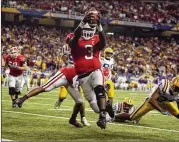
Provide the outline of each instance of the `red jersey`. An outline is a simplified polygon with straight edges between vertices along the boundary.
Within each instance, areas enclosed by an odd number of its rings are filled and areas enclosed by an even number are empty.
[[[16,68],[11,68],[11,64],[12,65],[20,67],[25,63],[25,57],[23,55],[19,54],[16,58],[11,58],[10,54],[9,56],[8,54],[5,59],[7,65],[9,65],[10,71],[10,73],[9,74],[14,76],[18,76],[22,74],[23,74],[23,70],[20,70]]]
[[[73,79],[76,75],[76,73],[75,68],[71,67],[66,67],[64,68],[60,68],[60,72],[62,72],[65,76],[67,80],[70,84],[73,84]]]
[[[99,59],[99,55],[100,51],[99,48],[101,48],[97,46],[97,44],[99,41],[99,35],[95,35],[89,40],[85,40],[81,38],[78,41],[71,49],[71,52],[73,59],[76,71],[76,72],[78,75],[86,73],[94,70],[99,69],[101,68],[101,64]]]

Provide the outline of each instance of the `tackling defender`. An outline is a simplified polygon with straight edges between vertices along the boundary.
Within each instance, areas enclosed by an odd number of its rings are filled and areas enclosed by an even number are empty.
[[[179,77],[174,77],[171,82],[167,79],[162,79],[159,83],[159,84],[155,89],[145,100],[143,104],[139,107],[131,114],[130,115],[125,113],[120,114],[118,118],[122,120],[135,120],[138,122],[145,114],[154,109],[158,110],[160,112],[165,115],[169,114],[168,113],[175,117],[179,119],[179,110],[177,106],[178,103],[179,101],[177,97],[177,96],[179,92]],[[177,101],[177,104],[176,103]]]
[[[85,96],[85,98],[94,98],[94,94],[93,91],[95,92],[99,108],[100,113],[99,114],[99,118],[97,122],[97,124],[101,129],[105,129],[106,125],[106,98],[104,88],[104,78],[102,73],[100,69],[101,69],[101,63],[100,65],[99,55],[100,51],[104,49],[106,44],[106,41],[104,32],[100,22],[100,15],[98,11],[94,8],[91,8],[90,10],[85,13],[84,19],[80,22],[79,26],[75,29],[73,38],[70,40],[69,45],[71,49],[71,54],[73,58],[74,64],[75,69],[78,76],[76,78],[79,82],[84,92]],[[99,32],[96,34],[97,30]]]
[[[25,61],[25,57],[22,55],[18,53],[18,48],[16,47],[12,47],[11,52],[10,50],[10,54],[5,57],[5,71],[9,66],[10,72],[8,76],[8,80],[9,94],[11,96],[12,104],[12,108],[15,108],[16,106],[15,101],[18,97],[19,94],[21,94],[22,88],[23,75],[23,71],[26,71],[27,66]]]
[[[114,117],[112,118],[110,117],[108,113],[107,112],[107,116],[106,118],[107,122],[114,122],[112,121],[118,122],[122,122],[120,121],[122,120],[118,119],[118,115],[121,113],[125,113],[123,112],[130,114],[134,111],[135,107],[134,109],[134,102],[132,98],[130,97],[126,97],[123,102],[119,103],[121,102],[116,102],[118,103],[114,104],[113,109]]]

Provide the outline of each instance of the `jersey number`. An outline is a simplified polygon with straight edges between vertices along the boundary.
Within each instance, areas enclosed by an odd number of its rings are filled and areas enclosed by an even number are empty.
[[[85,48],[87,49],[87,53],[90,55],[85,55],[85,59],[92,59],[93,57],[93,46],[91,45],[86,45]]]
[[[10,66],[14,65],[12,66],[17,66],[17,62],[11,62],[10,60],[9,64]]]

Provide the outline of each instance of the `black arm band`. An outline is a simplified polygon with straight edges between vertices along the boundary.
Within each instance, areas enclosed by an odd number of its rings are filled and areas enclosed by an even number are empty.
[[[100,41],[99,41],[98,45],[100,48],[99,49],[101,50],[105,48],[106,44],[106,40],[104,31],[102,30],[103,31],[99,32],[99,37]]]
[[[74,33],[74,37],[70,40],[69,45],[71,49],[78,41],[81,36],[82,28],[79,26],[75,29]]]

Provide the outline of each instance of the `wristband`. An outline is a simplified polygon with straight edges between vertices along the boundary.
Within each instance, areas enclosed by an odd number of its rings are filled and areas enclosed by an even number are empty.
[[[101,24],[100,23],[97,27],[97,30],[100,32],[104,31],[103,30],[103,28]]]

